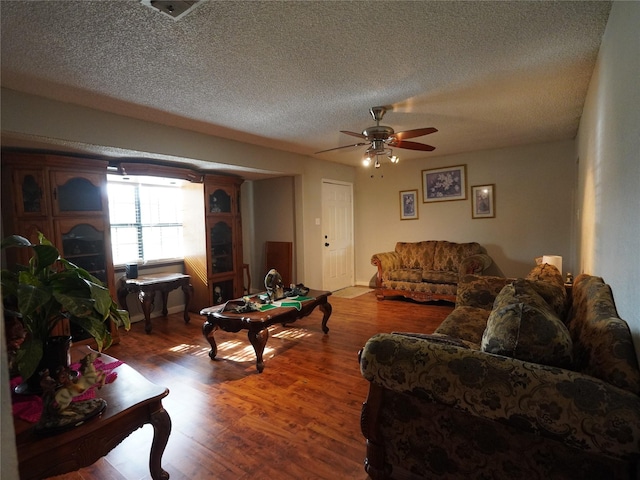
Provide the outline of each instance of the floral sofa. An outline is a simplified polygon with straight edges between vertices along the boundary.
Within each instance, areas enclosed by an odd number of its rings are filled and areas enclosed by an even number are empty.
[[[640,371],[628,324],[618,317],[610,288],[601,278],[582,274],[575,280],[569,300],[556,267],[542,264],[522,280],[470,275],[461,280],[456,307],[432,335],[408,333],[377,334],[370,338],[360,354],[361,373],[370,383],[370,391],[362,410],[361,425],[367,444],[365,467],[372,479],[389,478],[393,469],[429,478],[510,479],[640,479]]]
[[[491,265],[492,261],[477,242],[457,243],[446,241],[423,241],[419,242],[397,242],[394,251],[374,254],[370,261],[377,269],[375,292],[379,300],[392,296],[402,296],[419,301],[445,300],[455,303],[458,283],[461,276],[467,274],[480,274]]]

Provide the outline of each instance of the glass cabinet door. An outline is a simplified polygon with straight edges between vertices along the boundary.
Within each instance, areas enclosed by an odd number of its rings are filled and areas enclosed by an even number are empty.
[[[85,173],[80,173],[60,171],[54,171],[52,174],[53,198],[54,214],[60,214],[82,212],[96,212],[102,214],[103,210],[103,190],[105,187],[105,175]]]
[[[105,249],[105,232],[103,222],[100,221],[82,220],[83,223],[76,222],[71,228],[64,228],[67,226],[61,222],[56,223],[60,232],[62,249],[61,256],[71,262],[86,270],[107,285],[107,257]]]
[[[233,212],[232,198],[231,192],[219,187],[217,188],[206,186],[206,202],[207,214],[229,214]]]
[[[211,222],[209,229],[211,273],[216,274],[225,273],[234,271],[234,264],[233,259],[234,255],[233,234],[231,226],[225,221]]]
[[[233,279],[225,280],[212,283],[212,292],[213,304],[220,304],[226,302],[235,298],[234,293],[234,283]]]
[[[17,216],[44,216],[48,215],[47,198],[44,194],[45,189],[44,176],[42,169],[38,170],[30,170],[16,169],[13,178],[17,196],[16,200]]]

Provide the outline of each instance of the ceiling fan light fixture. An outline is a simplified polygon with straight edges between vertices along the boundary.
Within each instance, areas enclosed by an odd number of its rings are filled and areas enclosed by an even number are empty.
[[[366,167],[370,166],[374,155],[374,153],[371,148],[368,148],[365,152],[362,163]]]

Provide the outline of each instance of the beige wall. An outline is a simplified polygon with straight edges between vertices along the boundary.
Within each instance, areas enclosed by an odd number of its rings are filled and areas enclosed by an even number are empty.
[[[572,205],[575,187],[575,153],[573,141],[559,142],[441,157],[432,157],[396,165],[385,164],[382,168],[384,177],[380,178],[377,172],[363,169],[358,171],[355,196],[356,210],[356,270],[357,284],[370,284],[374,279],[376,270],[370,263],[371,254],[392,251],[397,241],[446,240],[457,242],[476,241],[483,245],[494,261],[489,273],[510,276],[524,276],[533,266],[535,257],[545,254],[557,254],[563,256],[563,269],[565,273],[574,269],[572,235]],[[466,164],[467,180],[467,200],[430,203],[422,203],[422,170]],[[470,185],[495,184],[495,218],[471,219]],[[417,189],[419,194],[419,218],[415,220],[400,220],[399,190]]]
[[[322,247],[320,226],[315,225],[315,218],[321,218],[321,187],[323,177],[345,182],[354,182],[355,171],[353,167],[322,161],[305,156],[233,141],[138,120],[8,90],[2,88],[2,131],[14,135],[50,141],[55,145],[111,151],[116,155],[125,151],[137,152],[163,158],[201,161],[243,166],[294,178],[295,220],[295,250],[298,260],[296,267],[296,279],[313,288],[322,288]],[[248,247],[252,263],[258,262],[253,252],[262,247],[253,244],[255,229],[245,218],[256,219],[246,207],[252,204],[266,202],[268,198],[256,197],[250,185],[242,185],[243,208],[243,242],[246,254]]]
[[[640,24],[640,1],[627,2],[614,2],[602,43],[581,121],[578,139],[579,166],[579,187],[576,212],[580,219],[578,227],[578,252],[579,270],[603,277],[612,287],[619,315],[628,322],[633,333],[636,350],[640,356],[640,91],[640,36],[637,29]]]
[[[253,265],[251,265],[252,277],[252,282],[256,289],[263,288],[263,281],[266,274],[265,259],[265,241],[291,242],[295,244],[295,206],[294,177],[281,177],[277,178],[253,181],[254,195],[253,211],[254,215],[254,238]],[[296,284],[296,273],[294,270],[292,279]],[[296,258],[294,247],[293,259]]]

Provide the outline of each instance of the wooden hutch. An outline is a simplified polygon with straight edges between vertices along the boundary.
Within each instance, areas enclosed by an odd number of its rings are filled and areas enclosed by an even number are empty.
[[[65,156],[52,154],[2,151],[2,209],[3,235],[20,234],[37,244],[37,231],[42,232],[60,251],[62,256],[88,270],[108,286],[113,298],[117,298],[112,255],[107,190],[107,168],[110,164],[122,173],[133,175],[148,175],[180,178],[190,181],[183,190],[185,207],[183,222],[185,256],[184,273],[190,275],[194,291],[190,306],[191,311],[198,313],[203,308],[241,296],[243,292],[242,238],[240,208],[240,186],[244,180],[237,177],[211,174],[169,165]],[[6,249],[7,266],[28,262],[32,252],[21,249]],[[114,330],[114,344],[119,339]]]

